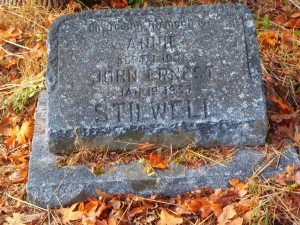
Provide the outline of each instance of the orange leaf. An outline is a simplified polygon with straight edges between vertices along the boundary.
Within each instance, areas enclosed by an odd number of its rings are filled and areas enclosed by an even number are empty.
[[[296,18],[297,19],[292,19],[283,25],[287,26],[285,27],[296,28],[300,28],[300,19]]]
[[[232,186],[236,187],[240,182],[237,178],[234,178],[229,181],[229,182]]]
[[[193,212],[201,212],[201,217],[202,219],[206,218],[214,211],[216,215],[220,214],[222,210],[221,209],[219,204],[210,204],[206,199],[202,198],[196,198],[198,199],[193,199],[189,202],[191,203],[186,203],[185,206],[187,209]]]
[[[263,44],[267,44],[273,46],[276,44],[278,38],[278,34],[276,32],[272,31],[266,31],[268,32],[263,32],[258,38],[261,43]]]
[[[146,157],[148,158],[146,159],[149,159],[149,163],[151,167],[156,168],[165,169],[167,166],[167,160],[163,158],[160,154],[156,153],[152,153]]]
[[[85,205],[84,208],[84,212],[88,212],[89,211],[93,208],[98,206],[98,201],[91,201]]]
[[[50,27],[53,22],[57,17],[56,15],[50,14],[47,16],[46,16],[45,21],[45,25],[48,29]]]
[[[111,0],[112,6],[115,8],[119,8],[117,9],[124,8],[128,5],[128,1],[126,0]]]
[[[168,213],[166,210],[162,209],[160,216],[160,220],[158,221],[158,225],[175,225],[183,223],[183,219],[178,217],[176,217]]]
[[[7,148],[12,149],[15,147],[15,144],[17,136],[14,134],[12,135],[7,139],[4,141],[5,144]]]
[[[276,98],[275,96],[267,96],[268,101],[269,100],[273,100],[271,101],[278,103],[279,107],[284,110],[289,110],[290,112],[290,107],[281,100]]]
[[[79,203],[76,203],[74,204],[68,208],[62,208],[59,210],[62,215],[62,222],[65,224],[71,222],[69,221],[73,221],[81,219],[83,215],[83,212],[81,211],[75,211],[75,209],[78,204]]]
[[[26,143],[26,138],[31,139],[32,139],[33,133],[33,125],[32,121],[24,121],[20,129],[19,126],[16,126],[11,132],[11,137],[5,140],[5,143],[7,147],[11,149],[15,147]]]

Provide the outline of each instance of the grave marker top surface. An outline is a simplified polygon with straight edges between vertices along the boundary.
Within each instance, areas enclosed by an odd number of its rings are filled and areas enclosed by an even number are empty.
[[[47,77],[48,103],[48,131],[50,151],[60,153],[74,149],[76,136],[74,130],[77,126],[77,135],[92,145],[106,144],[111,140],[137,143],[146,141],[181,146],[193,141],[207,147],[222,145],[254,145],[263,144],[266,133],[265,104],[261,86],[261,73],[255,29],[250,11],[243,5],[212,5],[187,7],[94,11],[60,17],[52,25],[49,33],[48,44],[49,55]],[[127,145],[115,142],[109,145],[113,148],[121,148]]]

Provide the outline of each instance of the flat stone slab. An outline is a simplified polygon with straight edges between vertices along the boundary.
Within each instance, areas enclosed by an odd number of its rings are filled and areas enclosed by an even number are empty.
[[[47,44],[49,52],[47,76],[48,104],[48,134],[49,148],[51,152],[61,154],[74,150],[78,136],[81,142],[92,146],[109,145],[110,149],[124,148],[131,149],[136,148],[136,143],[147,142],[181,147],[191,143],[205,147],[259,145],[264,143],[267,130],[265,102],[262,90],[260,63],[258,53],[258,47],[252,15],[245,5],[211,5],[207,6],[150,8],[143,9],[90,11],[78,14],[62,16],[55,20],[50,29]]]
[[[47,118],[47,97],[46,93],[42,93],[39,97],[35,123],[35,130],[32,145],[32,153],[30,158],[29,173],[29,179],[27,185],[27,199],[32,203],[44,207],[48,205],[52,207],[68,205],[76,202],[85,200],[87,196],[96,195],[95,190],[97,188],[110,193],[133,193],[148,196],[152,193],[174,196],[182,192],[194,190],[201,188],[210,187],[214,189],[220,187],[224,189],[228,186],[228,181],[232,178],[237,178],[244,181],[253,174],[257,167],[267,165],[269,161],[266,160],[263,153],[253,149],[243,149],[239,150],[232,160],[224,165],[216,165],[211,167],[205,166],[195,169],[188,169],[176,164],[172,164],[167,170],[155,170],[161,179],[156,185],[156,178],[147,176],[148,175],[142,172],[143,166],[138,163],[133,163],[106,168],[107,170],[112,168],[116,171],[113,174],[108,172],[97,176],[92,173],[87,166],[82,165],[63,168],[58,168],[55,166],[56,156],[50,153],[48,143],[45,126]],[[282,172],[287,165],[300,165],[297,152],[292,148],[291,150],[285,149],[280,159],[277,170],[273,167],[267,167],[261,175],[265,177],[269,177]]]

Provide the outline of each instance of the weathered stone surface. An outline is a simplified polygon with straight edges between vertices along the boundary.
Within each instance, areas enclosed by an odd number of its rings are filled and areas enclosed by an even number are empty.
[[[34,136],[32,144],[32,151],[29,168],[29,179],[27,185],[27,198],[30,202],[45,207],[49,205],[53,207],[55,206],[66,205],[83,200],[88,196],[95,195],[95,189],[97,188],[110,193],[122,193],[129,192],[141,195],[150,195],[151,193],[162,194],[171,196],[176,195],[182,192],[194,190],[201,187],[222,188],[226,188],[230,179],[235,177],[241,180],[245,181],[247,177],[251,177],[253,172],[257,170],[258,166],[263,167],[268,164],[264,154],[254,149],[241,149],[230,162],[226,163],[225,166],[217,165],[210,167],[206,166],[195,169],[187,169],[178,165],[171,165],[168,169],[163,171],[157,170],[157,173],[161,180],[157,185],[154,177],[150,177],[146,174],[142,172],[143,168],[141,164],[133,163],[126,165],[113,166],[115,173],[106,173],[96,176],[91,173],[88,167],[83,165],[79,166],[74,166],[60,169],[55,166],[56,156],[49,152],[47,137],[45,133],[46,127],[45,127],[47,116],[46,94],[42,93],[39,98],[38,106],[36,115]],[[288,164],[293,165],[300,165],[297,152],[292,148],[291,150],[285,149],[280,159],[277,169],[273,167],[267,167],[261,175],[265,177],[269,177],[282,171]]]
[[[146,141],[159,144],[171,145],[179,147],[191,143],[207,147],[226,145],[236,146],[264,144],[267,127],[265,115],[265,102],[262,91],[260,64],[254,24],[250,11],[244,5],[212,5],[204,6],[166,8],[153,8],[130,10],[114,10],[92,11],[60,17],[52,25],[49,32],[48,43],[49,55],[47,76],[48,104],[48,134],[50,151],[59,154],[73,150],[76,143],[75,130],[82,143],[93,145],[109,144],[110,148],[135,148],[137,143]]]

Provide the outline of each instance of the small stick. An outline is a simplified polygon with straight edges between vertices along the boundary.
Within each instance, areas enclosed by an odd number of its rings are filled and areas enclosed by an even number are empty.
[[[50,209],[49,205],[47,205],[48,217],[48,225],[51,225],[51,218],[50,213]]]
[[[4,39],[4,41],[18,47],[26,49],[27,50],[31,50],[29,51],[33,50],[25,46],[21,45],[15,43]]]
[[[10,198],[11,198],[15,200],[23,203],[33,207],[44,211],[49,211],[47,209],[37,206],[25,201],[19,199],[14,197],[9,194],[5,194]]]

